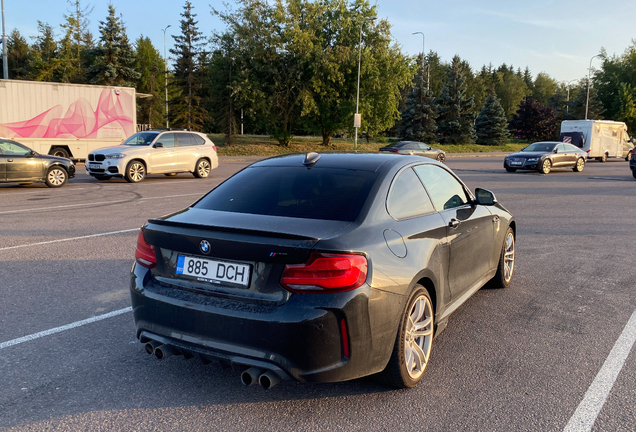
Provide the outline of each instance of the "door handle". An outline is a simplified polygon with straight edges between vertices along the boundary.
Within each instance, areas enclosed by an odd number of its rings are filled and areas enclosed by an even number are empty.
[[[7,162],[13,162],[13,159],[7,159]]]
[[[462,222],[455,218],[452,218],[449,223],[448,226],[451,228],[457,228],[460,224]]]
[[[493,222],[499,222],[500,219],[499,216],[494,216],[493,218]]]

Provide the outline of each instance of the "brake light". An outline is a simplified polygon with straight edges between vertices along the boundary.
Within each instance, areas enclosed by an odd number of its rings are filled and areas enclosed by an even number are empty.
[[[341,292],[358,288],[366,281],[367,271],[367,258],[361,255],[312,253],[309,260],[306,264],[294,265],[286,265],[281,278],[281,283],[284,288],[294,292]]]
[[[590,153],[591,151],[591,149],[589,149],[585,151],[587,152],[585,153]]]
[[[389,150],[389,152],[395,153],[399,153],[399,150],[397,149],[391,149],[393,150]]]
[[[343,356],[348,359],[350,357],[349,352],[349,346],[348,335],[347,331],[346,322],[344,318],[342,318],[340,322],[342,340]]]
[[[217,151],[217,149],[215,145],[213,145],[213,149],[216,153]]]
[[[137,263],[147,268],[151,268],[155,267],[157,262],[154,247],[146,242],[142,231],[139,231],[135,253],[135,258]]]

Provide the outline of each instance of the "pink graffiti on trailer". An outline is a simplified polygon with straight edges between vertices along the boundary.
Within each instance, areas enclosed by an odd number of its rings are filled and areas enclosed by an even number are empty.
[[[91,139],[98,138],[98,131],[106,126],[119,126],[124,132],[126,138],[134,133],[132,114],[129,107],[133,106],[132,96],[125,92],[117,94],[112,90],[103,89],[100,95],[97,107],[94,111],[91,105],[85,98],[80,98],[71,104],[62,118],[63,109],[62,105],[57,105],[29,120],[10,123],[0,124],[0,136],[5,136],[27,138],[86,138]],[[116,94],[114,98],[110,95]]]

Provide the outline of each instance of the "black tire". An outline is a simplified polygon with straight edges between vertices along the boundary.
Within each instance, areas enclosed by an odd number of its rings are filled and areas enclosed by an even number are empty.
[[[633,176],[636,180],[636,170],[633,170],[632,173]]]
[[[501,250],[497,271],[494,277],[489,281],[488,286],[495,288],[507,288],[511,283],[514,272],[515,258],[515,241],[514,232],[511,227],[508,227]]]
[[[572,170],[575,172],[582,172],[584,168],[585,164],[585,162],[583,158],[578,158],[576,163]]]
[[[515,168],[505,168],[507,172],[513,173],[517,171],[517,169]]]
[[[48,187],[53,188],[58,188],[63,186],[67,182],[68,178],[68,174],[65,168],[61,166],[56,165],[49,168],[46,174],[45,183]]]
[[[164,175],[168,177],[172,177],[177,175],[179,173],[165,173]]]
[[[605,152],[599,159],[600,162],[606,162],[607,160],[607,155]]]
[[[94,175],[93,177],[98,180],[100,181],[104,181],[112,179],[111,178],[111,176],[99,175]]]
[[[627,154],[625,158],[625,161],[629,162],[632,156],[631,149]]]
[[[51,150],[50,154],[57,157],[69,158],[69,154],[67,150],[63,148],[59,147],[56,147]]]
[[[550,170],[551,172],[552,164],[550,159],[545,159],[542,163],[540,167],[540,172],[544,174],[549,174]]]
[[[202,158],[197,161],[193,174],[196,178],[207,178],[209,175],[211,170],[211,166],[210,162],[206,159]]]
[[[434,334],[434,310],[430,295],[424,287],[418,284],[413,288],[402,317],[391,357],[385,369],[376,376],[377,380],[383,384],[398,388],[412,388],[420,382],[429,361]],[[415,312],[416,302],[423,306],[422,316],[414,321],[423,326],[419,332],[427,334],[417,337],[414,332],[416,327],[412,324],[412,317]],[[420,359],[420,366],[414,376],[407,368],[408,358],[410,354],[412,363],[418,364],[417,359]],[[418,346],[421,354],[416,354],[417,349],[406,350],[407,345],[412,346]],[[421,356],[425,357],[422,365]]]
[[[437,161],[444,163],[446,158],[444,153],[439,153],[436,158]]]
[[[140,182],[144,179],[146,174],[146,170],[145,166],[141,161],[137,160],[133,160],[128,163],[124,176],[126,181],[132,183],[136,183]]]

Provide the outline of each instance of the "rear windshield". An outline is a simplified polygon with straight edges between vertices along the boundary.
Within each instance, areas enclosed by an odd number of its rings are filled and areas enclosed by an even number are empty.
[[[325,220],[352,221],[356,219],[376,177],[376,173],[371,172],[341,169],[293,167],[252,167],[244,170],[229,179],[200,200],[194,207],[205,209],[231,212]]]

